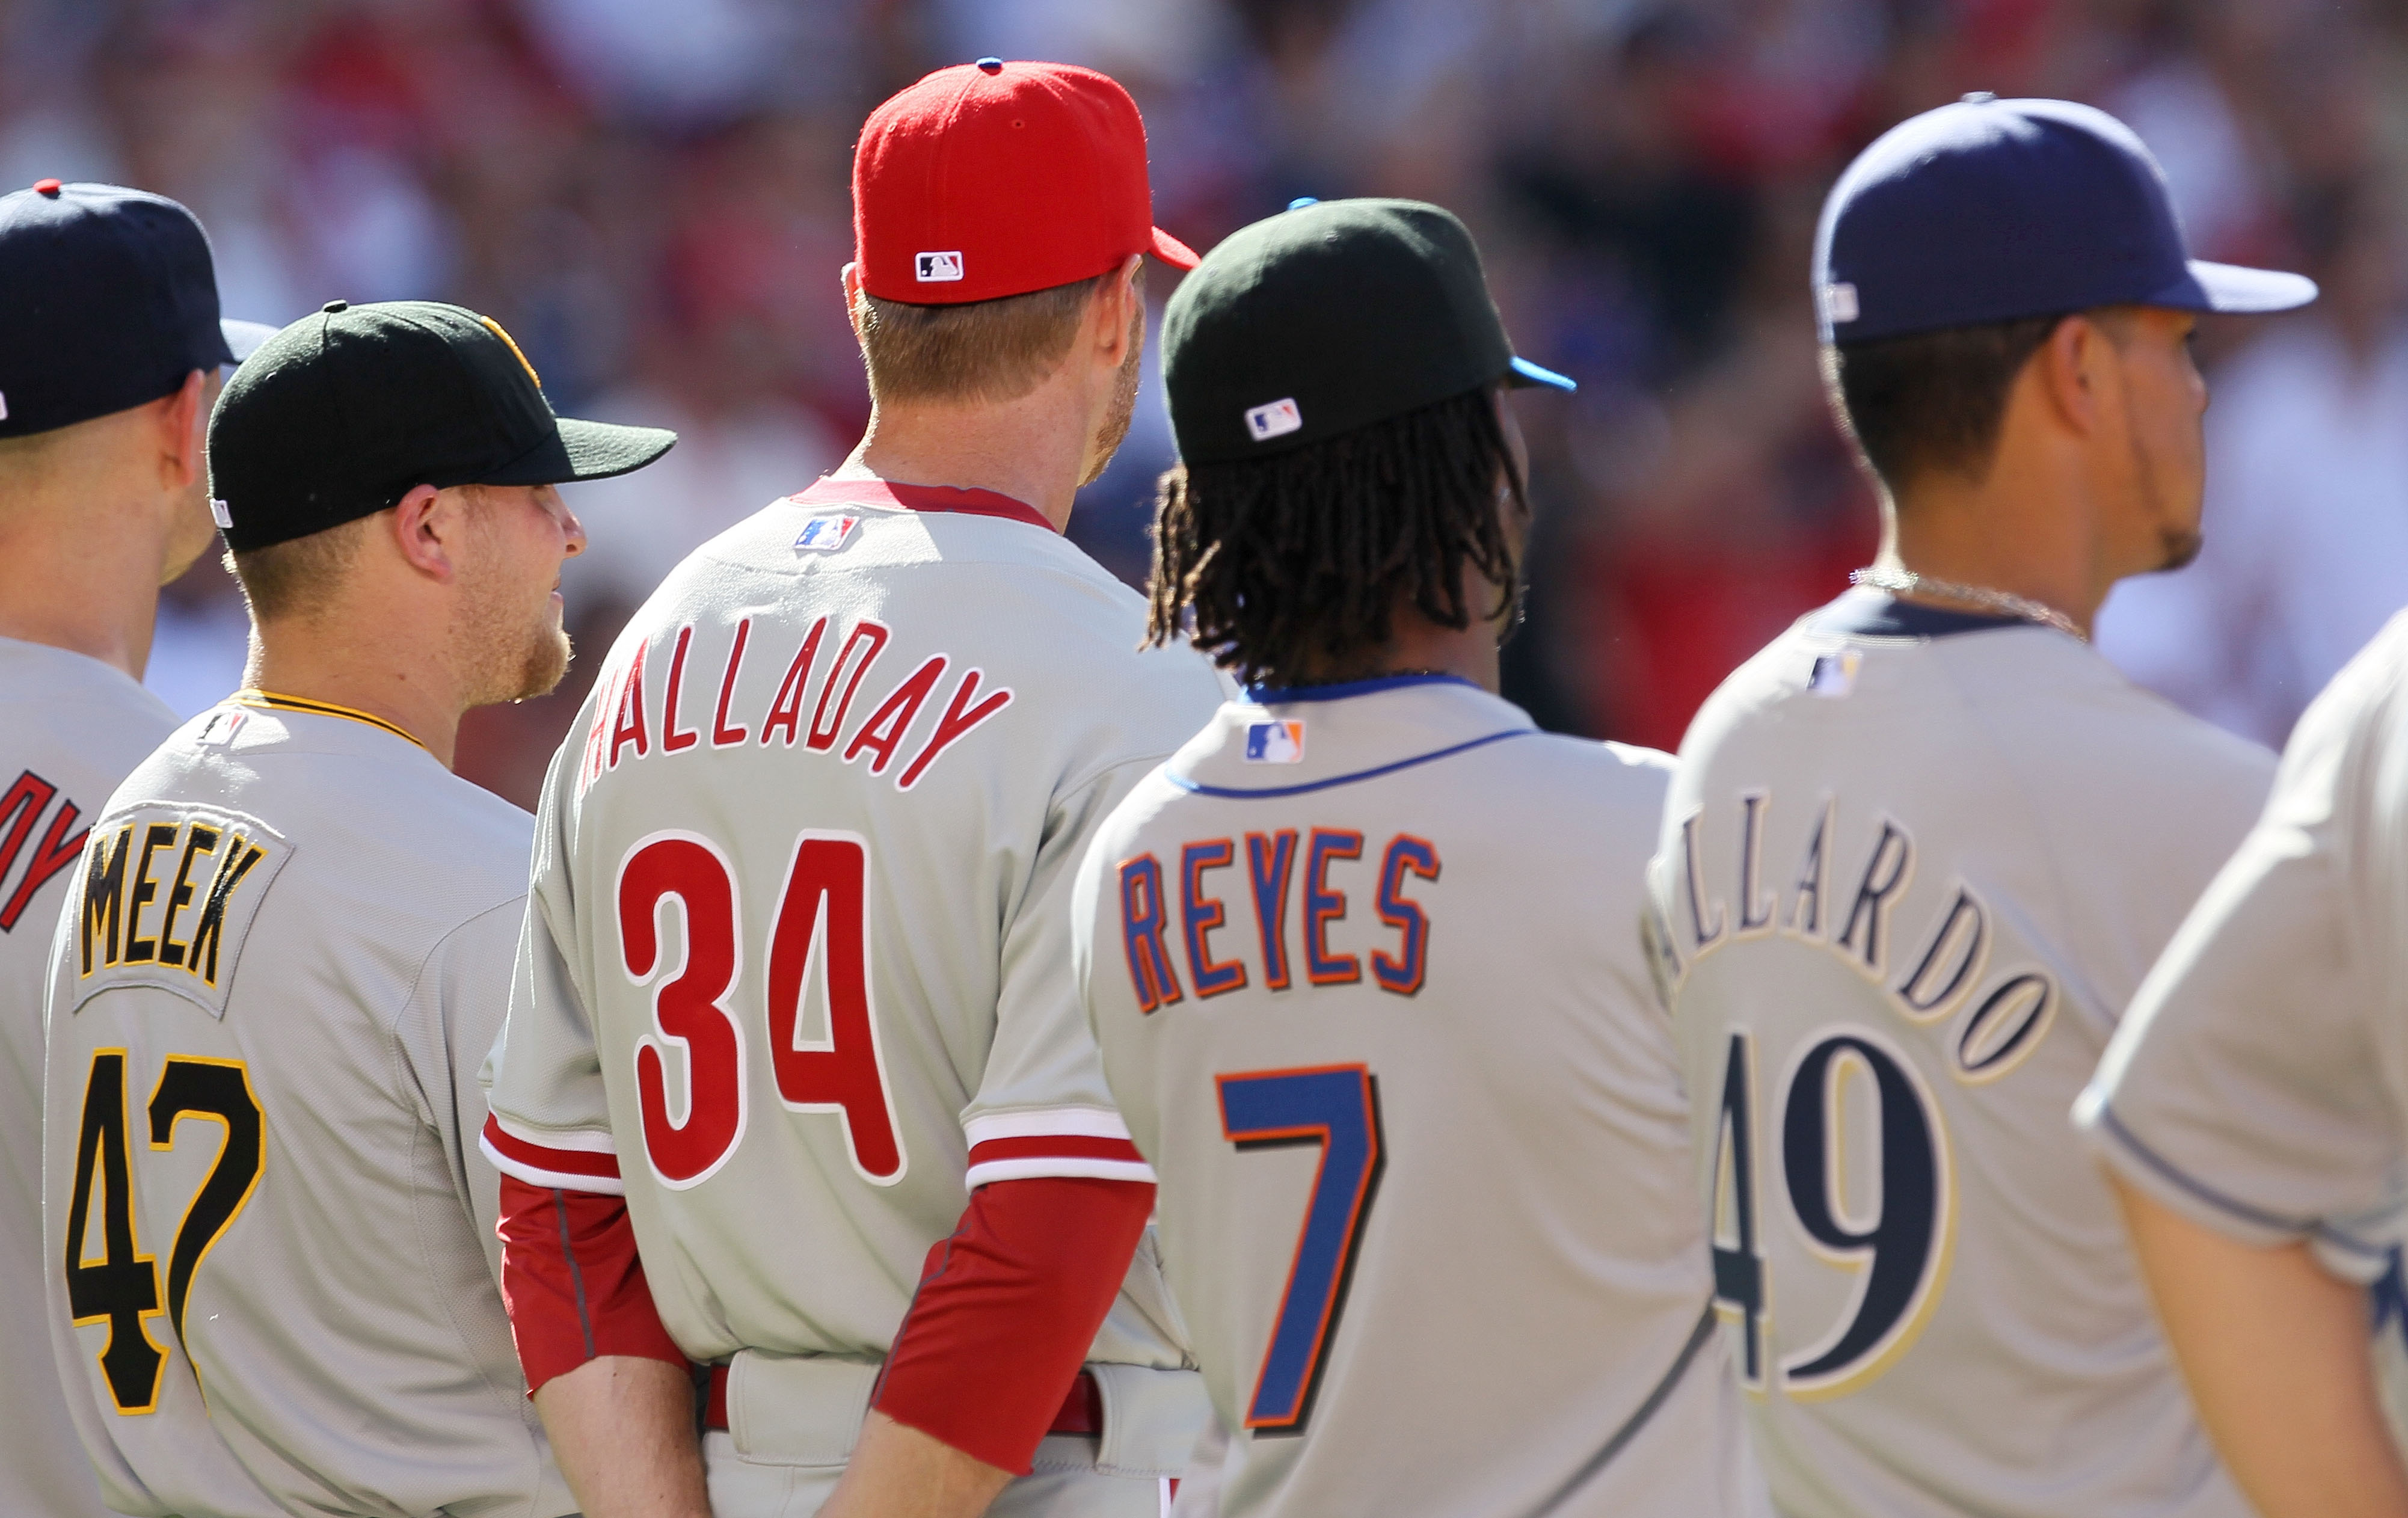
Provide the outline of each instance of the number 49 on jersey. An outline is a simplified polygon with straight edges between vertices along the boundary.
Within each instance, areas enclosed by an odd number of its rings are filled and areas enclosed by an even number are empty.
[[[1747,1030],[1733,1031],[1727,1043],[1715,1143],[1712,1203],[1714,1294],[1718,1310],[1740,1327],[1742,1382],[1755,1391],[1773,1381],[1800,1400],[1841,1396],[1871,1381],[1906,1351],[1940,1299],[1954,1224],[1950,1157],[1938,1106],[1907,1058],[1871,1029],[1842,1025],[1818,1029],[1789,1066],[1777,1100],[1759,1129],[1755,1038]],[[1779,1196],[1811,1258],[1855,1277],[1846,1308],[1819,1338],[1769,1368],[1765,1330],[1775,1284],[1767,1267],[1760,1190]],[[1853,1167],[1875,1177],[1868,1195],[1850,1196],[1849,1135],[1878,1149],[1870,1163]],[[1779,1183],[1763,1188],[1765,1161],[1778,1160]]]

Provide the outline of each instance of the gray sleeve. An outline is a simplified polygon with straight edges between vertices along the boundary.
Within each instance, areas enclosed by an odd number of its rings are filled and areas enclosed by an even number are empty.
[[[479,1136],[485,1124],[488,1104],[480,1075],[504,1026],[525,901],[520,896],[477,915],[447,936],[426,960],[398,1031],[398,1046],[418,1096],[421,1116],[431,1127],[436,1153],[495,1278],[499,1279],[500,1245],[495,1232],[499,1201],[499,1175],[480,1149]]]
[[[2257,1245],[2311,1239],[2326,1260],[2350,1275],[2379,1275],[2384,1253],[2365,1225],[2399,1203],[2402,1124],[2384,1074],[2382,1041],[2372,1023],[2387,1007],[2379,936],[2365,918],[2366,886],[2351,850],[2371,827],[2358,779],[2368,772],[2361,742],[2376,713],[2329,705],[2300,725],[2270,809],[2195,908],[2142,988],[2075,1110],[2075,1120],[2120,1177],[2204,1226]]]
[[[1155,765],[1145,758],[1118,765],[1056,801],[1028,889],[1005,931],[996,1037],[979,1089],[962,1118],[973,1151],[969,1184],[1037,1175],[1082,1175],[1149,1181],[1154,1177],[1130,1147],[1125,1156],[1022,1154],[1004,1171],[982,1161],[977,1146],[993,1138],[1026,1139],[1047,1135],[1125,1141],[1128,1137],[1103,1075],[1101,1059],[1082,999],[1072,957],[1072,902],[1081,863],[1111,809]]]

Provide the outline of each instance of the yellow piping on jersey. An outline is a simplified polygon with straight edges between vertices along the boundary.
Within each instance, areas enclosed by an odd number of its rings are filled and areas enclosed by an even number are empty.
[[[261,709],[298,711],[337,717],[359,722],[395,735],[432,753],[423,742],[397,724],[362,710],[333,703],[297,697],[253,688],[244,688],[227,698],[230,703]]]

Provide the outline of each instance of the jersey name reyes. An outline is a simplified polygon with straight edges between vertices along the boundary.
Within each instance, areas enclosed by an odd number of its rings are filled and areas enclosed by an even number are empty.
[[[1206,998],[1256,984],[1271,992],[1290,989],[1299,970],[1312,985],[1354,985],[1368,977],[1382,990],[1406,997],[1419,993],[1426,977],[1432,924],[1425,904],[1408,893],[1409,879],[1436,883],[1441,871],[1438,848],[1426,839],[1400,833],[1368,856],[1363,832],[1311,826],[1187,841],[1163,860],[1148,852],[1121,860],[1114,870],[1123,945],[1139,1010],[1147,1014],[1183,999],[1186,986]],[[1369,893],[1372,913],[1356,910],[1354,896]]]
[[[1941,1041],[1953,1076],[1972,1084],[1999,1079],[2023,1062],[2044,1038],[2060,998],[2054,978],[2037,964],[1989,965],[1997,936],[1997,913],[1980,892],[1961,878],[1949,881],[1928,909],[1903,920],[1897,909],[1916,878],[1916,838],[1904,823],[1884,814],[1846,819],[1828,795],[1815,806],[1802,852],[1793,863],[1765,857],[1775,805],[1769,791],[1742,792],[1727,833],[1714,827],[1703,808],[1683,818],[1670,920],[1655,922],[1648,936],[1657,975],[1669,993],[1703,959],[1731,945],[1775,935],[1827,950],[1876,986],[1892,1010],[1910,1026],[1944,1029]]]
[[[136,983],[169,990],[222,1017],[236,959],[268,886],[292,853],[282,836],[252,817],[213,807],[157,805],[102,820],[86,850],[80,900],[73,906],[77,1007],[102,989]]]
[[[823,614],[804,633],[766,706],[738,699],[738,684],[748,661],[779,652],[751,648],[753,619],[739,621],[716,656],[717,677],[707,725],[702,725],[703,695],[688,692],[688,668],[697,637],[695,624],[681,625],[661,642],[671,649],[664,680],[648,686],[646,644],[637,644],[631,659],[603,673],[580,769],[579,794],[624,762],[695,752],[772,745],[834,755],[846,765],[865,760],[870,775],[890,776],[899,791],[910,791],[950,748],[1012,704],[1011,689],[985,683],[983,670],[966,666],[945,681],[958,661],[945,652],[933,653],[886,685],[897,672],[878,667],[894,629],[865,617],[846,626]]]

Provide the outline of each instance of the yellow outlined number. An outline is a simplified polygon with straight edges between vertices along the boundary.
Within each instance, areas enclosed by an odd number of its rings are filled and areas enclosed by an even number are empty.
[[[132,1203],[125,1104],[125,1051],[96,1050],[86,1094],[68,1220],[65,1265],[71,1314],[78,1325],[108,1321],[110,1340],[99,1358],[120,1413],[150,1412],[156,1406],[165,1357],[142,1321],[162,1311],[155,1259],[139,1253]],[[148,1108],[150,1148],[171,1151],[177,1124],[188,1116],[216,1121],[224,1130],[218,1156],[187,1208],[170,1250],[165,1311],[179,1343],[194,1271],[255,1190],[264,1164],[264,1118],[240,1062],[174,1054],[166,1059]],[[97,1262],[82,1256],[95,1178],[101,1181],[105,1253]]]
[[[132,1208],[126,1128],[125,1051],[105,1048],[94,1052],[81,1118],[74,1186],[69,1208],[64,1261],[70,1312],[78,1325],[107,1320],[111,1333],[99,1360],[118,1411],[130,1414],[155,1409],[165,1353],[150,1339],[143,1320],[161,1312],[159,1285],[153,1257],[137,1253]],[[102,1226],[105,1253],[99,1261],[85,1260],[83,1252],[95,1179],[102,1182]]]

